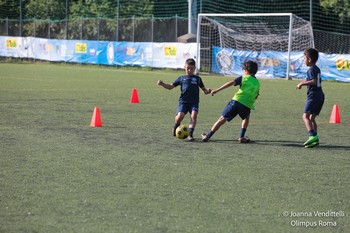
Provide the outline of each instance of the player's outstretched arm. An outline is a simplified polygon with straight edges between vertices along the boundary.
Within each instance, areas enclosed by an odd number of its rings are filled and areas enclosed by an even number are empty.
[[[231,82],[228,82],[224,84],[220,87],[216,89],[211,91],[212,96],[213,95],[219,92],[220,91],[225,89],[235,84],[235,82],[233,81],[229,81]]]
[[[163,80],[158,80],[157,83],[157,85],[159,85],[165,88],[166,89],[171,90],[175,87],[171,84],[167,84],[162,81]]]

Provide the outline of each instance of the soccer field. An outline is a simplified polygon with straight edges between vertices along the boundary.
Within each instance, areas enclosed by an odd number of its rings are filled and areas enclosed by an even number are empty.
[[[200,134],[208,131],[239,87],[232,87],[212,96],[202,94],[194,143],[174,138],[171,133],[180,92],[179,88],[169,91],[156,85],[158,78],[170,83],[185,72],[141,69],[120,69],[108,67],[51,64],[0,64],[0,110],[1,114],[0,131],[0,232],[36,232],[40,233],[69,232],[201,232],[347,232],[350,228],[350,152],[349,135],[350,117],[349,94],[350,84],[323,81],[326,102],[318,119],[320,144],[317,148],[304,148],[302,144],[308,138],[307,131],[301,118],[306,97],[306,89],[296,90],[297,81],[289,81],[277,79],[260,79],[261,91],[246,134],[253,142],[249,144],[237,144],[241,121],[238,117],[223,126],[207,144],[200,141]],[[233,77],[202,75],[206,88],[217,88]],[[89,127],[93,111],[97,105],[100,109],[103,127]],[[329,120],[334,103],[340,107],[341,124],[330,124]],[[129,104],[133,87],[137,89],[140,104]],[[183,123],[189,124],[189,115]]]

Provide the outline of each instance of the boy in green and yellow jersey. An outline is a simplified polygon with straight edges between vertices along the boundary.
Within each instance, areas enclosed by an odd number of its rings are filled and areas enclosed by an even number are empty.
[[[259,94],[260,86],[259,82],[255,76],[258,70],[258,66],[255,62],[248,60],[243,63],[243,68],[244,74],[232,81],[226,83],[217,89],[211,91],[212,96],[213,95],[224,89],[225,89],[233,85],[235,86],[239,85],[240,89],[236,92],[232,99],[225,108],[222,113],[221,117],[215,122],[210,131],[206,134],[202,134],[202,141],[207,142],[212,136],[226,121],[230,121],[239,114],[242,120],[242,126],[240,131],[240,135],[238,141],[240,143],[247,143],[251,140],[247,137],[245,137],[245,133],[247,129],[249,122],[250,111],[255,109],[254,104]]]

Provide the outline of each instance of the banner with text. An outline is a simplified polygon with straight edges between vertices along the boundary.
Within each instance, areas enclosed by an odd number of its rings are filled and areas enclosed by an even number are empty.
[[[196,58],[197,52],[197,43],[163,43],[139,42],[135,43],[131,42],[86,41],[76,40],[66,40],[46,39],[30,37],[12,37],[0,36],[0,56],[7,57],[28,58],[51,61],[107,65],[130,66],[138,66],[160,68],[183,68],[186,58]],[[213,47],[211,71],[215,73],[234,75],[242,75],[242,63],[247,59],[251,59],[258,62],[259,66],[258,77],[277,78],[282,78],[286,77],[288,54],[284,52],[264,51],[260,52],[252,51],[243,51],[226,48]],[[327,54],[321,53],[317,64],[321,70],[323,79],[350,82],[350,54]],[[303,56],[303,52],[292,52],[290,57],[291,61],[290,70],[290,77],[295,78],[305,78],[308,67],[304,63]]]
[[[122,42],[94,41],[62,40],[34,38],[35,37],[8,37],[0,36],[0,56],[8,57],[29,58],[52,61],[71,62],[80,63],[108,65],[131,66],[145,66],[159,68],[183,68],[186,58],[196,58],[197,47],[196,43],[144,43]]]
[[[288,53],[286,52],[262,51],[263,52],[234,50],[227,48],[213,47],[212,60],[212,72],[221,74],[232,75],[243,75],[242,66],[243,62],[248,59],[256,61],[259,65],[259,69],[256,77],[275,78],[285,78],[287,69]],[[331,55],[320,53],[317,64],[321,70],[321,75],[323,80],[335,80],[345,82],[350,82],[350,54],[335,54]],[[303,51],[299,52],[292,52],[290,56],[290,71],[289,76],[293,78],[306,78],[306,72],[308,68],[304,62]]]

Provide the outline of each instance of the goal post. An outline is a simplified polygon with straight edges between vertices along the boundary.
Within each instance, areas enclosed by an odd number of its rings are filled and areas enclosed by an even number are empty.
[[[235,60],[240,60],[244,59],[244,54],[255,54],[257,56],[251,55],[250,59],[270,64],[270,75],[274,75],[283,76],[289,79],[292,52],[302,51],[310,47],[314,47],[314,41],[312,27],[309,22],[291,13],[273,13],[231,14],[199,13],[197,21],[197,68],[199,72],[210,73],[217,73],[213,66],[213,62],[215,54],[218,50],[225,50],[225,56],[217,56],[215,62],[217,59],[223,68],[220,73],[226,74],[230,74],[229,66]],[[258,57],[265,52],[281,54],[287,58],[277,62],[276,59],[266,57],[264,58]],[[228,56],[232,56],[233,51],[237,54],[233,57]]]

